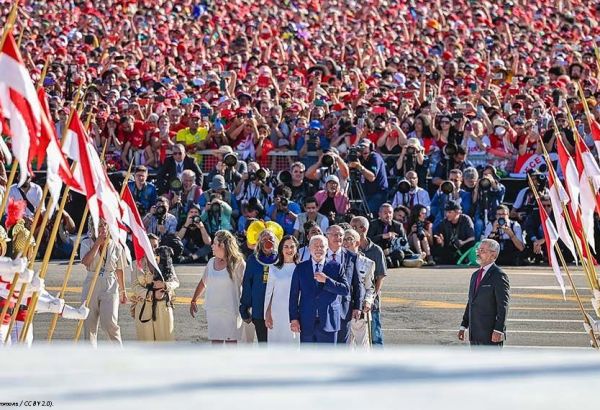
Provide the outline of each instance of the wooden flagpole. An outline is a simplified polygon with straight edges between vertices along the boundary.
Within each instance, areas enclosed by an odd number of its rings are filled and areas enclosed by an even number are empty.
[[[591,326],[588,315],[587,315],[576,287],[563,255],[562,251],[558,245],[558,241],[554,244],[554,248],[558,255],[562,266],[567,275],[580,310],[583,316],[584,322]],[[533,193],[537,201],[539,202],[539,194],[532,180],[530,175],[528,175],[528,182]],[[592,330],[589,334],[591,338],[593,347],[597,350],[599,348],[598,343]],[[551,255],[548,255],[549,260]],[[545,223],[542,220],[541,223]]]

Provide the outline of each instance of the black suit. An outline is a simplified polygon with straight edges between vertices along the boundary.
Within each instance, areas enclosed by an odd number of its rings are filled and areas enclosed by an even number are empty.
[[[506,329],[505,325],[510,297],[509,292],[509,279],[505,272],[495,264],[492,264],[481,281],[479,287],[475,293],[476,280],[479,270],[475,271],[471,278],[469,290],[468,300],[461,325],[469,329],[469,339],[472,345],[502,345],[502,342],[498,343],[492,342],[491,338],[494,330],[505,333]]]
[[[406,256],[413,254],[408,249],[391,251],[392,239],[385,239],[383,236],[385,233],[386,224],[381,219],[377,219],[371,222],[367,236],[369,238],[376,244],[381,247],[384,252],[388,250],[387,255],[387,263],[388,267],[399,267]],[[407,238],[403,225],[399,222],[392,220],[391,224],[388,227],[388,233],[393,232],[397,234],[397,238]]]
[[[353,310],[361,310],[363,304],[365,292],[364,287],[360,282],[360,278],[356,264],[357,259],[357,255],[351,252],[345,250],[341,252],[343,254],[340,268],[340,273],[345,276],[346,280],[350,286],[350,292],[347,296],[342,296],[341,303],[341,327],[337,335],[338,344],[347,343],[350,324]],[[329,263],[334,263],[330,261]]]
[[[159,171],[157,175],[157,185],[161,187],[162,192],[168,191],[170,181],[177,177],[177,172],[175,159],[172,157],[168,157]],[[183,161],[183,170],[192,170],[196,175],[196,185],[202,187],[203,179],[203,172],[194,158],[186,156]]]

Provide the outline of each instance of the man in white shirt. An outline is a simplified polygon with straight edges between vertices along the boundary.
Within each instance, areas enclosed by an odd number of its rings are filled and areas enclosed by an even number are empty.
[[[394,197],[392,203],[393,209],[401,205],[408,207],[412,211],[413,207],[419,204],[425,206],[427,210],[427,215],[429,217],[431,200],[428,192],[424,189],[418,186],[418,174],[414,171],[410,171],[406,173],[406,181],[401,181],[399,184],[399,188]],[[401,192],[401,188],[404,188],[404,192]],[[400,186],[404,183],[404,186]],[[408,182],[408,185],[405,183]]]

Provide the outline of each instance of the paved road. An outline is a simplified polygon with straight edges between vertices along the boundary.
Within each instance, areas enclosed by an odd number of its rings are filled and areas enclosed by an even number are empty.
[[[418,269],[398,269],[391,271],[384,284],[382,319],[386,344],[444,345],[457,344],[456,332],[462,317],[469,280],[472,269],[435,267]],[[574,297],[569,289],[566,302],[563,298],[553,273],[547,268],[507,268],[510,277],[512,298],[509,314],[507,346],[540,346],[589,347],[589,341],[582,328],[581,317]],[[200,318],[192,319],[188,312],[189,300],[204,268],[200,266],[178,266],[177,271],[182,286],[177,293],[175,317],[176,337],[179,342],[206,342],[207,330],[205,316],[201,310]],[[78,306],[84,274],[83,266],[77,266],[74,270],[66,298],[68,303]],[[58,292],[66,264],[57,262],[52,264],[46,282],[50,292]],[[135,331],[128,307],[122,306],[120,312],[120,323],[124,340],[135,340]],[[591,314],[590,292],[581,270],[572,268],[574,279],[580,293],[585,297],[584,304]],[[36,315],[34,330],[35,340],[46,340],[50,314]],[[75,326],[74,322],[60,319],[54,339],[66,340],[73,338]]]

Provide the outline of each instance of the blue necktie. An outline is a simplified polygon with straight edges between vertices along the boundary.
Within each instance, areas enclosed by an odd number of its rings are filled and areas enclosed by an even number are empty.
[[[182,173],[182,168],[183,168],[182,164],[177,164],[177,172],[178,174]]]

